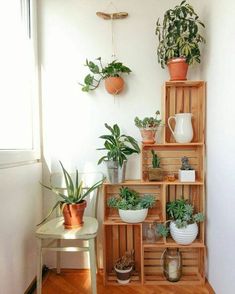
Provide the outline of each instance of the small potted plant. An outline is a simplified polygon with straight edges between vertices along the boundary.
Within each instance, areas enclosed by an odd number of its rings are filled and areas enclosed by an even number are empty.
[[[151,150],[152,156],[152,167],[150,167],[148,172],[149,176],[149,181],[162,181],[164,177],[164,173],[162,168],[160,166],[160,157],[158,157],[157,153],[154,152],[154,150]]]
[[[199,44],[205,42],[205,40],[199,32],[199,27],[205,27],[194,10],[192,6],[185,1],[182,1],[180,5],[175,6],[175,8],[167,10],[164,15],[163,23],[161,24],[159,19],[157,20],[156,31],[159,43],[157,51],[158,57],[158,61],[163,69],[167,64],[170,74],[171,80],[186,80],[188,66],[196,63],[200,63],[200,58],[201,54]]]
[[[167,213],[170,219],[170,229],[166,225],[160,224],[157,227],[157,231],[160,235],[165,237],[170,233],[175,242],[182,245],[188,245],[192,243],[196,239],[198,232],[198,227],[197,223],[204,221],[204,216],[202,212],[194,214],[194,206],[190,204],[187,200],[182,199],[178,199],[167,203]]]
[[[123,284],[128,284],[130,281],[131,275],[133,268],[134,264],[133,255],[133,249],[130,253],[128,252],[123,256],[116,261],[114,267],[115,273],[116,271],[117,279],[118,283]]]
[[[195,182],[195,172],[189,163],[189,161],[188,157],[185,156],[181,158],[182,165],[179,171],[178,177],[180,182]]]
[[[145,144],[151,144],[155,143],[156,139],[155,139],[158,127],[161,125],[162,121],[162,120],[157,117],[160,115],[160,111],[158,109],[155,114],[155,117],[146,117],[143,119],[139,119],[139,117],[135,117],[134,122],[135,122],[135,126],[139,128],[142,138],[142,143]]]
[[[100,57],[95,60],[98,60],[99,64],[97,64],[91,61],[86,60],[86,64],[85,64],[89,69],[91,73],[86,76],[84,80],[84,84],[81,84],[82,88],[82,91],[87,92],[95,90],[99,86],[101,81],[105,79],[105,87],[108,93],[114,95],[118,94],[123,90],[124,86],[124,81],[122,77],[120,76],[123,72],[128,74],[131,72],[130,68],[129,68],[116,60],[113,61],[106,66],[103,66],[101,59],[101,57]]]
[[[103,148],[99,148],[96,150],[103,150],[107,151],[107,154],[99,159],[98,164],[105,162],[107,166],[108,175],[108,179],[110,183],[120,183],[125,181],[125,177],[126,165],[128,156],[135,153],[138,154],[140,153],[140,149],[137,142],[133,137],[121,134],[119,126],[115,123],[112,127],[105,123],[105,127],[109,130],[110,134],[100,136],[100,138],[105,140]]]
[[[119,197],[112,197],[107,200],[107,205],[110,207],[118,209],[119,215],[122,220],[123,221],[129,223],[136,223],[143,222],[147,216],[148,212],[148,209],[153,207],[155,203],[155,199],[153,195],[145,195],[141,197],[140,197],[139,193],[126,187],[122,187],[121,189],[120,187]]]
[[[103,180],[99,181],[93,185],[89,188],[83,189],[83,182],[78,180],[78,170],[76,170],[75,180],[74,182],[71,176],[64,167],[60,160],[59,160],[63,173],[63,175],[66,186],[65,188],[61,188],[55,187],[52,184],[49,186],[42,184],[42,186],[50,190],[62,199],[57,201],[49,213],[38,225],[40,225],[45,222],[56,208],[60,206],[62,212],[64,217],[64,225],[65,229],[71,229],[83,226],[83,217],[84,211],[87,205],[85,198],[94,190],[98,188],[103,182]]]

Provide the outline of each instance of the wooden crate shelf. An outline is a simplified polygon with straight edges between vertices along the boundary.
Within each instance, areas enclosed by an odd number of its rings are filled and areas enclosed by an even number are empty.
[[[162,104],[163,108],[162,111],[163,117],[165,124],[165,130],[163,138],[163,143],[175,143],[175,141],[167,123],[169,117],[178,113],[193,113],[192,121],[193,131],[194,134],[192,142],[199,142],[204,143],[205,116],[205,81],[185,81],[183,82],[166,82],[164,86],[164,92]],[[172,119],[172,125],[174,130],[174,122]]]
[[[182,285],[203,284],[205,281],[204,260],[205,256],[205,248],[189,248],[185,246],[178,247],[182,255],[182,276],[180,281],[173,284]],[[144,247],[144,283],[146,284],[173,285],[168,281],[167,281],[163,273],[162,262],[162,255],[166,247],[160,247],[156,248]]]
[[[105,242],[104,246],[107,254],[104,257],[104,269],[105,275],[104,273],[105,284],[112,283],[116,283],[114,280],[115,273],[113,267],[118,258],[122,256],[127,252],[134,250],[134,259],[135,263],[133,283],[141,283],[141,274],[142,276],[141,270],[142,250],[141,246],[142,234],[142,224],[130,224],[125,223],[121,224],[104,224],[104,236]]]
[[[116,184],[104,183],[103,188],[104,214],[104,223],[103,227],[104,237],[104,283],[110,285],[119,285],[116,281],[116,276],[113,269],[114,264],[118,258],[125,254],[126,251],[134,250],[135,267],[131,280],[131,285],[138,285],[142,284],[151,285],[197,285],[205,283],[205,261],[206,257],[205,234],[205,222],[199,224],[199,232],[195,241],[189,245],[178,245],[170,236],[166,238],[161,237],[152,243],[146,241],[146,228],[151,223],[165,223],[168,219],[166,212],[166,203],[180,198],[189,199],[190,203],[194,205],[195,212],[203,212],[205,215],[205,190],[204,186],[205,176],[205,146],[204,142],[205,132],[205,87],[206,85],[204,81],[169,81],[164,84],[162,104],[162,117],[165,124],[162,134],[161,144],[142,144],[141,155],[141,179],[135,180],[128,180],[123,183]],[[124,186],[137,191],[142,196],[145,194],[153,194],[156,200],[156,204],[154,208],[149,210],[148,215],[143,223],[133,224],[129,224],[122,221],[116,209],[112,209],[107,206],[107,199],[113,196],[118,196],[119,189]],[[182,144],[176,143],[167,124],[168,118],[174,114],[188,112],[193,114],[192,121],[194,136],[192,142]],[[166,248],[179,248],[182,254],[182,261],[183,267],[182,276],[179,282],[173,283],[167,281],[164,275],[161,260],[161,256]],[[186,155],[189,159],[189,162],[196,171],[196,181],[191,183],[185,183],[178,180],[178,171],[181,166],[181,158]],[[148,170],[151,165],[152,158],[151,150],[154,150],[161,159],[161,166],[164,171],[164,180],[159,182],[155,181],[149,181],[148,176]],[[166,176],[174,173],[176,180],[172,182],[168,181]],[[174,123],[172,119],[172,125],[174,129]]]
[[[143,145],[141,154],[142,158],[142,181],[148,181],[148,171],[151,166],[152,159],[151,150],[154,150],[161,159],[161,166],[163,169],[165,175],[173,173],[176,177],[178,175],[178,171],[181,166],[181,159],[183,156],[187,156],[191,165],[196,171],[196,180],[199,182],[203,182],[204,178],[204,163],[203,159],[204,149],[204,145],[182,145],[176,144],[178,145],[172,144],[174,145],[166,144],[168,145],[162,144],[156,144],[152,145]]]

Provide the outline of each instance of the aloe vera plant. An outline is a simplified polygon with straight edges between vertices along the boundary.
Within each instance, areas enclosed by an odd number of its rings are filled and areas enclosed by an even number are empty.
[[[84,198],[88,196],[92,191],[99,187],[103,183],[103,179],[95,183],[95,184],[88,188],[84,188],[83,185],[83,181],[79,181],[78,172],[76,168],[75,181],[72,178],[68,172],[64,167],[61,161],[59,161],[59,162],[61,166],[65,183],[66,187],[64,188],[59,188],[52,185],[48,186],[41,183],[42,186],[51,191],[61,198],[61,200],[57,201],[48,214],[38,225],[39,225],[45,222],[50,216],[55,209],[59,206],[60,206],[62,211],[66,204],[78,204],[84,201]]]

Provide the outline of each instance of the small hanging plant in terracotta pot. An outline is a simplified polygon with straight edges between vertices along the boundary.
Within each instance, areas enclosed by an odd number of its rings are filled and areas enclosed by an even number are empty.
[[[160,115],[160,111],[158,110],[157,109],[155,116],[156,117],[146,117],[143,119],[139,119],[139,117],[135,117],[134,121],[136,126],[139,128],[142,138],[142,143],[145,144],[154,144],[156,140],[156,135],[158,128],[158,127],[162,125],[162,120],[157,117]]]
[[[205,42],[205,40],[199,32],[199,27],[205,27],[194,10],[192,6],[185,1],[182,1],[180,5],[175,6],[175,8],[167,10],[164,15],[163,23],[161,24],[159,18],[157,21],[156,30],[156,34],[158,37],[159,44],[157,49],[158,61],[163,69],[167,64],[171,80],[187,80],[187,74],[188,66],[196,63],[200,63],[200,51],[199,44]]]
[[[52,185],[48,186],[42,184],[42,186],[50,190],[60,197],[62,200],[57,201],[47,216],[37,225],[40,225],[46,221],[55,209],[59,206],[64,217],[64,225],[65,229],[71,229],[81,227],[83,224],[83,217],[84,211],[87,205],[85,198],[87,196],[94,190],[98,188],[102,184],[103,180],[99,181],[92,186],[88,188],[83,188],[83,182],[78,180],[78,170],[76,170],[75,181],[73,181],[72,177],[66,170],[61,162],[59,160],[63,173],[63,175],[66,186],[65,188],[59,188]]]
[[[114,95],[120,94],[119,93],[123,90],[125,83],[122,77],[121,76],[122,73],[126,73],[128,74],[132,71],[127,67],[122,64],[124,63],[119,62],[116,60],[113,61],[106,66],[104,67],[101,60],[100,56],[98,59],[97,57],[98,64],[95,63],[91,61],[86,60],[86,62],[85,66],[87,66],[91,72],[93,74],[89,74],[85,77],[84,82],[84,84],[81,84],[82,88],[82,91],[87,92],[95,90],[99,86],[101,81],[104,80],[105,82],[105,87],[108,93]]]

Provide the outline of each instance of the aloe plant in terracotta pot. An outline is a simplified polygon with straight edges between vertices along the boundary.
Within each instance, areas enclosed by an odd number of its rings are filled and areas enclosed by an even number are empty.
[[[125,73],[129,74],[131,72],[130,68],[129,68],[116,60],[113,61],[106,66],[105,67],[102,63],[101,58],[101,57],[97,58],[98,64],[91,61],[86,60],[86,62],[85,66],[87,66],[92,74],[88,74],[85,78],[84,80],[84,84],[81,84],[82,87],[82,91],[87,92],[92,91],[99,87],[101,81],[104,80],[105,82],[105,87],[108,93],[115,95],[119,94],[123,89],[125,84],[123,79],[121,76],[121,74]]]
[[[163,21],[162,25],[158,17],[156,28],[156,33],[159,43],[157,51],[158,57],[158,61],[163,69],[167,65],[171,76],[171,80],[186,80],[188,65],[199,63],[201,54],[199,44],[205,42],[205,40],[199,32],[199,27],[205,27],[192,6],[185,1],[182,1],[181,4],[176,6],[172,9],[167,10],[164,15]]]
[[[103,179],[97,182],[89,188],[83,188],[83,182],[78,180],[78,170],[76,170],[75,179],[74,181],[71,176],[64,167],[60,160],[59,160],[63,173],[63,175],[66,186],[65,188],[61,188],[55,187],[52,184],[49,186],[42,184],[42,186],[50,190],[62,199],[57,201],[49,213],[38,225],[40,225],[45,222],[56,208],[60,206],[62,212],[64,217],[64,225],[65,229],[71,229],[79,227],[83,225],[83,217],[84,211],[87,205],[85,198],[94,190],[98,188],[103,182]]]

